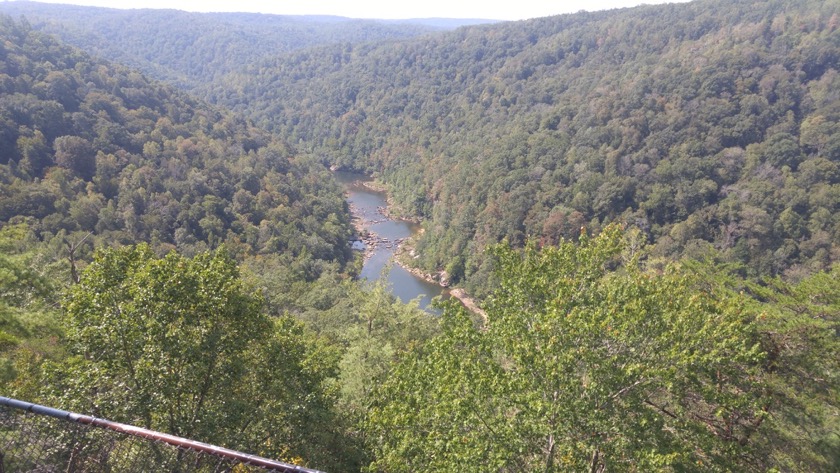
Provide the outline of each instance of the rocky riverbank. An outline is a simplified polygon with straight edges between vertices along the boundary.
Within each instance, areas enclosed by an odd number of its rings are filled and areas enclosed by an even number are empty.
[[[385,221],[390,220],[385,207],[377,207],[375,214],[370,216],[363,210],[352,204],[351,203],[350,208],[352,217],[351,221],[356,232],[354,239],[354,248],[357,241],[364,246],[364,259],[367,260],[378,248],[395,249],[397,252],[405,238],[390,239],[379,235],[371,230],[371,226]]]
[[[380,250],[386,250],[393,253],[393,261],[401,268],[416,278],[443,288],[448,288],[450,284],[449,276],[445,271],[427,272],[416,268],[413,260],[418,257],[415,248],[415,236],[422,235],[423,229],[418,229],[417,233],[406,238],[390,238],[377,234],[372,228],[382,228],[381,224],[401,221],[414,223],[418,222],[397,217],[390,211],[394,205],[391,199],[387,196],[385,186],[374,181],[360,181],[355,181],[352,185],[360,185],[376,193],[384,194],[385,205],[378,205],[374,207],[370,205],[362,206],[356,205],[350,200],[350,209],[352,216],[352,222],[356,232],[353,243],[353,247],[364,252],[364,259],[365,263]],[[470,297],[463,289],[457,288],[445,292],[456,298],[466,307],[473,312],[485,318],[484,312],[480,308],[475,300]]]
[[[433,284],[437,284],[445,288],[449,288],[450,283],[448,274],[444,271],[433,273],[426,272],[409,264],[407,260],[417,258],[413,237],[402,241],[395,253],[394,261],[401,267],[415,276]],[[467,309],[481,317],[486,327],[488,321],[486,313],[478,304],[476,300],[468,295],[465,289],[461,288],[452,288],[448,291],[450,296],[459,300]]]

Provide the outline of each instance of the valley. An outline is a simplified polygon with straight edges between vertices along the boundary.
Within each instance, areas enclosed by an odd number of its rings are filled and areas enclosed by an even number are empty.
[[[358,276],[360,279],[373,281],[382,278],[389,284],[394,295],[405,303],[419,297],[419,306],[425,310],[437,313],[431,306],[432,299],[441,295],[447,296],[446,290],[439,285],[417,276],[396,263],[395,257],[405,240],[414,237],[419,229],[417,224],[393,219],[388,216],[386,195],[380,191],[375,191],[364,184],[369,179],[357,174],[338,172],[336,176],[337,180],[345,186],[348,195],[347,199],[355,222],[356,232],[367,236],[357,241],[364,246],[358,249],[364,254],[364,264]]]
[[[840,31],[840,4],[824,0],[696,0],[502,22],[440,19],[388,21],[309,16],[110,9],[20,1],[0,2],[0,395],[92,415],[326,471],[368,472],[840,471]],[[77,451],[56,449],[48,468],[64,470]]]

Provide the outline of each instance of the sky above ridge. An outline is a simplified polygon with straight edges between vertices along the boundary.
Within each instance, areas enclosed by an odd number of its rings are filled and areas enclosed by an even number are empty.
[[[354,18],[398,19],[415,18],[472,18],[506,20],[518,20],[577,12],[583,10],[592,11],[636,6],[642,4],[674,3],[682,0],[561,0],[475,1],[429,0],[414,2],[388,0],[315,0],[277,1],[255,0],[145,0],[38,0],[47,3],[58,3],[128,9],[135,8],[176,9],[195,12],[252,12],[291,15],[333,15]]]

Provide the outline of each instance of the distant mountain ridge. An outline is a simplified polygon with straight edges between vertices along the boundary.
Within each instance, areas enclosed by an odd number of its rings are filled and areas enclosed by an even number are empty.
[[[184,88],[189,88],[269,56],[323,44],[403,39],[493,20],[422,19],[414,20],[363,20],[332,16],[292,16],[251,13],[194,13],[176,10],[137,9],[129,10],[16,1],[0,3],[0,12],[16,17],[23,16],[36,29],[59,36],[63,41],[96,55],[134,67],[156,78],[166,80]]]

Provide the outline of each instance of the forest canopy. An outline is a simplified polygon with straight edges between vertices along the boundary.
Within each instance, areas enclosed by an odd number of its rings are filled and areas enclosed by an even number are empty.
[[[838,169],[837,65],[840,59],[838,6],[821,0],[699,1],[540,18],[527,21],[465,27],[416,39],[360,41],[338,39],[287,52],[256,50],[247,62],[239,63],[240,54],[222,55],[198,41],[195,56],[211,55],[211,70],[189,87],[195,94],[238,111],[327,164],[374,174],[387,185],[400,213],[424,220],[425,232],[417,243],[419,258],[413,262],[426,271],[441,271],[478,294],[485,294],[491,269],[483,250],[504,238],[520,246],[530,236],[550,244],[578,236],[583,225],[594,231],[613,221],[640,228],[661,257],[720,255],[727,261],[743,263],[751,275],[783,274],[796,279],[838,261]],[[100,35],[95,44],[115,60],[139,47],[117,32],[94,28],[80,18],[106,22],[111,10],[81,9],[58,22],[52,8],[30,4],[39,26],[71,40],[77,31]],[[177,58],[165,53],[142,67],[151,74],[158,67],[177,67]],[[176,33],[162,22],[160,40]]]
[[[92,232],[91,244],[148,242],[161,254],[173,249],[190,254],[225,243],[237,254],[281,253],[291,261],[305,259],[310,279],[318,277],[318,266],[334,262],[342,266],[352,258],[346,243],[352,232],[342,192],[319,163],[298,154],[290,145],[253,126],[245,119],[206,104],[129,69],[92,58],[6,17],[0,17],[0,33],[4,39],[0,70],[0,220],[27,224],[41,240],[79,241]],[[90,251],[90,244],[79,249],[80,255]]]
[[[838,262],[840,237],[838,88],[840,56],[840,10],[835,2],[811,0],[757,2],[700,0],[687,3],[560,16],[462,29],[423,40],[325,47],[278,57],[228,76],[209,94],[212,100],[249,114],[256,122],[305,144],[334,165],[374,173],[390,187],[392,197],[406,215],[423,218],[425,231],[417,246],[420,266],[426,270],[445,270],[477,292],[484,291],[490,271],[483,249],[505,238],[520,247],[528,237],[553,245],[563,238],[576,239],[583,225],[594,231],[613,221],[640,228],[658,255],[670,258],[718,252],[726,261],[743,263],[752,276],[783,274],[794,279]]]
[[[109,10],[79,8],[62,20],[0,18],[0,393],[189,436],[331,471],[832,471],[840,469],[838,332],[840,325],[840,7],[818,0],[698,0],[688,3],[579,14],[471,27],[395,41],[388,29],[327,30],[289,49],[249,48],[250,34],[275,19],[245,16],[204,37],[210,16],[177,15],[183,24],[159,21],[159,32],[135,43]],[[332,179],[329,167],[370,173],[389,189],[393,213],[423,221],[409,262],[470,289],[485,311],[473,314],[451,301],[437,318],[395,299],[386,284],[356,281],[361,259],[350,252],[351,220],[341,187]],[[65,45],[40,27],[117,61],[143,54],[142,73]],[[146,77],[167,77],[184,91]]]
[[[17,0],[0,4],[0,12],[16,18],[23,16],[35,29],[59,36],[67,43],[87,52],[143,71],[148,75],[182,88],[191,89],[268,56],[330,43],[353,43],[411,38],[480,21],[476,20],[451,21],[413,20],[400,21],[364,20],[330,16],[292,16],[246,13],[197,13],[174,10],[98,8]]]

